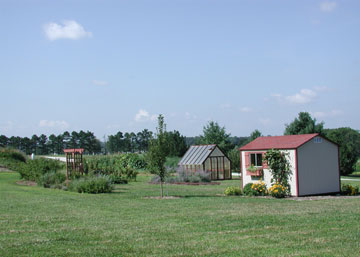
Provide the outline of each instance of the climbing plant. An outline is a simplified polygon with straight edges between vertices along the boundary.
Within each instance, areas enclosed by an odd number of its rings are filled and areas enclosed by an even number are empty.
[[[290,189],[289,178],[292,173],[290,168],[290,164],[288,160],[289,153],[285,152],[281,152],[280,150],[276,149],[271,149],[266,152],[264,159],[267,161],[270,171],[272,175],[271,183],[274,184],[279,184],[285,187],[286,189],[286,193],[288,194],[290,193]]]

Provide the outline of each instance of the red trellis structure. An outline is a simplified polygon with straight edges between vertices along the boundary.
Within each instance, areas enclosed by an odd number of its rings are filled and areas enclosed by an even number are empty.
[[[80,148],[78,149],[64,149],[64,150],[66,157],[66,178],[67,180],[73,175],[77,173],[83,175],[84,171],[83,166],[83,161],[82,154],[84,150],[85,149]]]

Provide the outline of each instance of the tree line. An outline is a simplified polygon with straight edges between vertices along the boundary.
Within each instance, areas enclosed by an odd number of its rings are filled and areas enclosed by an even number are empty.
[[[64,148],[84,148],[86,154],[137,152],[147,152],[151,141],[154,137],[153,132],[146,129],[138,133],[130,132],[122,133],[120,131],[113,135],[108,136],[106,142],[100,142],[91,131],[70,132],[65,132],[57,136],[53,134],[48,137],[42,133],[40,136],[34,135],[30,138],[26,137],[13,137],[8,138],[2,134],[0,137],[0,147],[10,147],[18,149],[28,154],[34,153],[42,155],[49,154],[62,154]],[[247,137],[241,137],[231,136],[230,133],[226,133],[225,127],[221,127],[217,122],[211,121],[203,127],[203,134],[195,137],[186,137],[182,135],[176,130],[168,132],[165,128],[162,136],[165,140],[167,156],[182,156],[190,145],[199,144],[217,144],[231,160],[233,170],[240,171],[240,160],[238,148],[263,135],[260,131],[256,129]],[[285,124],[284,135],[306,134],[311,133],[318,133],[327,138],[340,145],[340,170],[343,175],[352,173],[356,168],[356,163],[360,156],[360,135],[359,131],[349,128],[345,128],[325,129],[323,121],[319,123],[306,112],[300,112],[296,118],[289,124]]]
[[[59,154],[63,154],[63,150],[69,148],[83,148],[86,155],[87,154],[97,154],[139,152],[146,152],[148,149],[150,141],[153,137],[153,133],[145,128],[143,131],[137,133],[129,132],[124,133],[120,131],[113,135],[108,136],[104,143],[96,138],[93,132],[89,131],[85,132],[81,130],[80,132],[75,131],[71,132],[65,131],[64,133],[57,135],[51,134],[49,137],[43,134],[30,137],[25,137],[13,136],[8,138],[4,135],[0,135],[0,147],[10,147],[21,151],[28,155],[33,153],[37,155]],[[165,131],[164,135],[166,139],[167,149],[168,156],[182,156],[187,149],[185,137],[181,135],[179,131],[174,130],[169,132]]]
[[[109,153],[134,152],[144,152],[148,151],[149,146],[150,142],[153,138],[153,132],[146,129],[136,134],[134,132],[128,133],[117,132],[115,135],[110,135],[106,144],[106,148]],[[179,131],[173,130],[175,131],[164,131],[164,135],[168,156],[182,156],[185,152],[187,150],[186,139]]]
[[[4,135],[0,135],[0,147],[9,147],[17,149],[23,152],[28,155],[33,153],[38,155],[57,154],[63,154],[63,150],[69,148],[84,148],[85,153],[90,154],[94,154],[101,153],[102,150],[101,143],[95,136],[94,133],[89,131],[85,132],[81,130],[80,132],[72,131],[71,133],[67,131],[63,133],[58,135],[52,134],[48,137],[42,133],[40,136],[34,134],[31,138],[27,137],[12,136],[8,138]]]

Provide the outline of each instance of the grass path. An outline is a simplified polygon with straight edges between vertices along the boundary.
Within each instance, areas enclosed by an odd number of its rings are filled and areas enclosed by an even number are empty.
[[[223,197],[222,193],[226,186],[239,184],[239,180],[225,181],[216,186],[197,186],[167,185],[165,190],[170,195],[182,197],[178,199],[164,200],[149,199],[144,197],[159,195],[159,186],[147,183],[149,176],[140,176],[139,181],[116,187],[115,193],[96,195],[81,194],[37,187],[20,186],[14,183],[19,179],[18,174],[2,172],[0,176],[0,256],[358,256],[360,248],[360,199],[337,199],[314,201],[296,201],[239,197]]]

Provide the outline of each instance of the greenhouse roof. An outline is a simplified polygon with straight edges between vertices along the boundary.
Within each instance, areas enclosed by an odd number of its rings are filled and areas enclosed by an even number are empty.
[[[194,145],[190,147],[178,164],[179,165],[198,165],[203,164],[203,163],[213,151],[216,147],[217,147],[215,143],[210,145]]]

